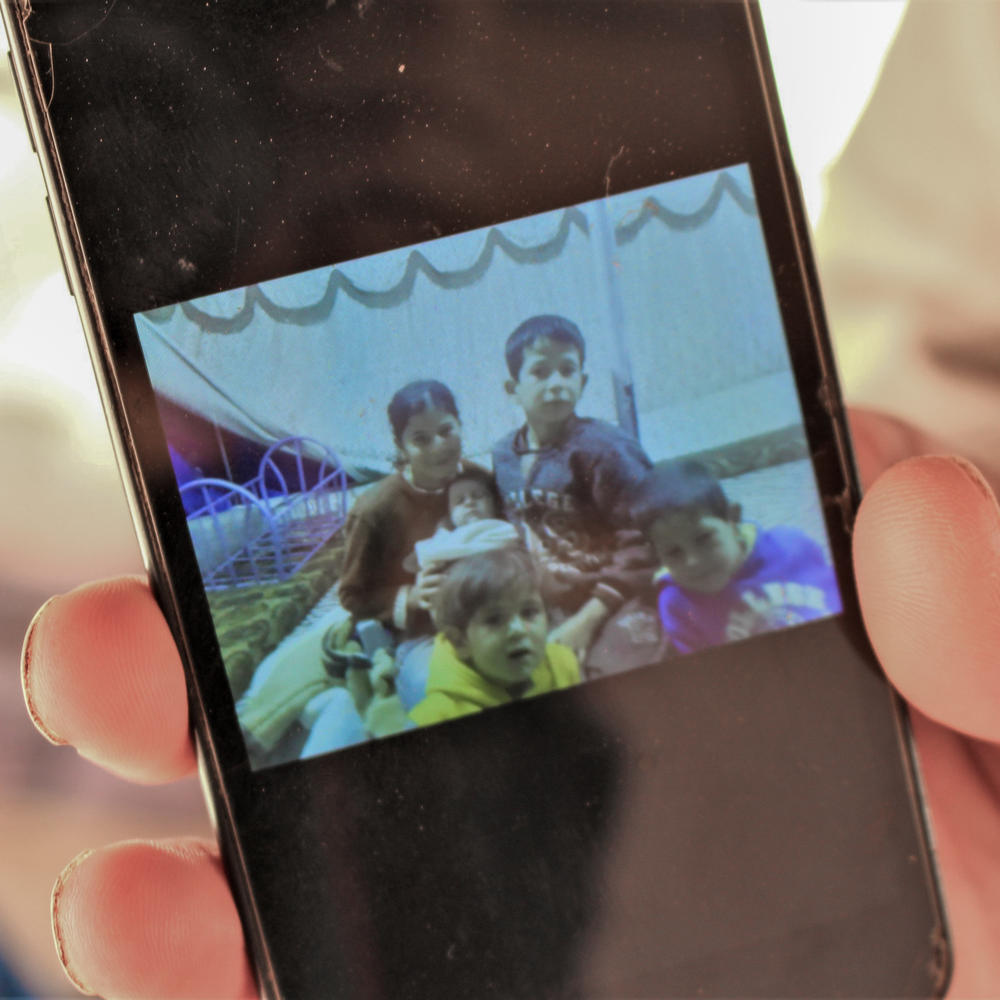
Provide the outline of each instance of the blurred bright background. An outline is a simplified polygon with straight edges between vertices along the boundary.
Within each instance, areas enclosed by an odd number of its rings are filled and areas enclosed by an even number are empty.
[[[0,65],[0,573],[0,950],[30,992],[41,998],[73,994],[56,960],[49,924],[49,891],[62,866],[80,851],[109,840],[208,830],[193,780],[171,789],[130,788],[87,765],[71,749],[51,747],[34,731],[22,707],[18,666],[23,632],[35,609],[47,596],[93,578],[142,569],[106,431],[80,325],[61,270],[37,161],[31,151],[7,60]],[[811,222],[816,222],[822,205],[824,170],[841,149],[866,101],[903,10],[903,0],[761,0],[789,136]]]

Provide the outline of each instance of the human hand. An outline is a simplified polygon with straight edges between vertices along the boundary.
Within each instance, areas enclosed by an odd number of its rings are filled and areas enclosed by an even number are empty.
[[[220,1000],[256,996],[237,913],[214,843],[190,838],[118,843],[79,856],[61,873],[52,893],[53,926],[58,954],[72,982],[85,992],[111,997],[211,997]],[[195,758],[189,735],[185,683],[176,645],[144,579],[125,578],[80,588],[43,606],[26,636],[22,660],[22,679],[29,711],[36,725],[54,744],[75,746],[80,755],[123,778],[147,785],[177,780],[194,772]]]
[[[948,994],[952,997],[1000,997],[1000,859],[996,847],[1000,834],[1000,608],[1000,513],[996,500],[1000,478],[994,471],[988,482],[965,461],[940,457],[908,458],[911,454],[946,453],[947,447],[907,426],[866,411],[856,411],[850,420],[863,482],[871,484],[860,509],[854,532],[855,570],[867,631],[888,677],[909,702],[952,936],[954,972]]]
[[[574,614],[548,633],[548,641],[561,644],[571,649],[582,667],[590,647],[598,630],[608,616],[608,612],[604,604],[596,598],[591,598]]]
[[[419,572],[408,594],[407,601],[410,610],[432,611],[437,595],[445,575],[445,567],[438,563],[432,563],[429,567]]]
[[[1000,645],[1000,514],[979,478],[952,459],[929,458],[903,462],[875,483],[861,508],[855,532],[857,570],[866,623],[888,674],[915,706],[913,724],[919,746],[954,939],[956,966],[951,992],[955,997],[1000,995],[1000,863],[994,846],[1000,834],[1000,748],[1000,687],[995,654]],[[188,840],[112,845],[77,860],[61,877],[55,893],[54,925],[61,958],[74,981],[106,996],[234,998],[254,993],[237,917],[214,847]],[[55,741],[76,746],[82,755],[123,777],[148,783],[172,780],[193,770],[182,671],[171,636],[145,584],[133,579],[89,586],[53,601],[40,612],[26,645],[25,690],[35,723]],[[942,449],[895,423],[861,413],[854,424],[859,462],[867,480],[884,466],[917,451]]]

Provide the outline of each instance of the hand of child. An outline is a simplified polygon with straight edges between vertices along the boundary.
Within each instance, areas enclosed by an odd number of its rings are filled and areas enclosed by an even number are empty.
[[[591,599],[578,611],[555,628],[551,630],[548,637],[550,642],[558,643],[572,649],[582,669],[588,651],[598,630],[609,615],[603,603],[596,599]]]
[[[741,605],[730,614],[726,624],[726,639],[730,642],[803,623],[803,617],[785,604],[775,601],[761,594],[744,595]]]
[[[582,585],[588,579],[588,574],[573,565],[549,559],[540,560],[540,589],[546,601],[555,604],[559,603],[564,597]]]
[[[921,755],[957,957],[952,995],[1000,996],[1000,859],[994,846],[1000,837],[1000,677],[995,654],[1000,644],[1000,513],[980,479],[955,460],[932,458],[907,461],[882,476],[864,500],[855,531],[857,573],[866,622],[888,674],[915,706],[913,724]],[[88,991],[114,996],[243,997],[254,991],[236,913],[213,846],[185,841],[134,842],[102,848],[70,865],[57,885],[53,922],[60,954],[73,980]],[[144,583],[131,579],[86,587],[51,602],[39,613],[25,647],[24,686],[33,719],[53,741],[76,746],[81,754],[123,777],[147,783],[172,780],[194,770],[180,661],[163,618]],[[890,421],[861,413],[855,423],[858,460],[867,479],[888,463],[931,448],[927,440]]]
[[[399,733],[411,728],[415,725],[410,719],[398,695],[392,694],[384,696],[377,696],[373,698],[365,715],[365,727],[374,738],[381,738]]]
[[[371,661],[370,677],[374,696],[378,698],[387,697],[395,693],[395,679],[399,671],[398,666],[392,654],[387,649],[377,649],[373,655]]]
[[[433,563],[418,574],[416,580],[412,587],[408,596],[408,604],[411,610],[431,611],[445,574],[445,568],[438,563]]]

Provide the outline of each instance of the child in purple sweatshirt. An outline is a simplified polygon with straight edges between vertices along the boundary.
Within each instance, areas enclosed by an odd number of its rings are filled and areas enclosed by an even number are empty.
[[[730,503],[717,479],[698,461],[684,460],[658,465],[648,476],[633,507],[633,516],[644,531],[661,564],[658,575],[660,620],[674,650],[683,654],[835,614],[842,608],[834,572],[820,546],[802,531],[787,526],[764,529],[742,518],[741,506]]]

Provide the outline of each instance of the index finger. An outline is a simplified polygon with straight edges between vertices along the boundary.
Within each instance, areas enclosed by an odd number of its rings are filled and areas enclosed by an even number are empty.
[[[130,577],[90,584],[51,600],[40,609],[28,630],[22,654],[22,681],[28,710],[37,727],[54,743],[72,745],[86,758],[120,776],[145,784],[179,779],[194,769],[195,759],[189,733],[186,687],[179,654],[163,616],[144,579]]]

